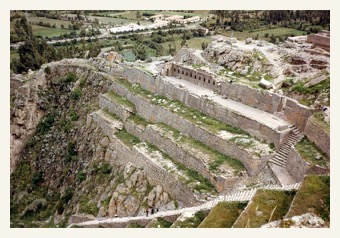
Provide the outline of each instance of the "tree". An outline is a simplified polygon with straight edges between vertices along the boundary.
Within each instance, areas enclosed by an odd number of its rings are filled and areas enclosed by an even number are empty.
[[[273,33],[270,37],[270,42],[274,44],[276,43],[276,38],[274,34]]]
[[[141,14],[139,10],[137,10],[136,13],[136,18],[139,19],[141,18]]]
[[[138,43],[134,46],[133,52],[135,55],[137,59],[144,60],[147,58],[147,54],[146,47],[144,44]]]
[[[186,46],[187,46],[186,37],[186,33],[184,33],[182,38],[181,47]]]

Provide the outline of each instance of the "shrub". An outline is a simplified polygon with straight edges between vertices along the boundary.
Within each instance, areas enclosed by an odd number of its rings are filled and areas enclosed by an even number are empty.
[[[75,108],[71,108],[70,111],[70,117],[72,121],[75,121],[79,119],[79,115],[77,113],[74,109]]]
[[[51,69],[50,66],[47,66],[44,70],[44,72],[48,75],[52,74],[51,73]]]
[[[64,82],[68,84],[69,83],[77,81],[77,77],[75,73],[68,73],[66,77],[63,81]]]
[[[42,133],[42,134],[46,132],[51,128],[53,124],[55,119],[54,115],[51,115],[51,114],[47,116],[41,121],[39,123],[37,126],[37,131],[38,133]]]
[[[82,91],[79,89],[74,89],[76,90],[72,91],[70,96],[72,100],[76,101],[77,100],[82,96]]]
[[[71,156],[75,156],[77,155],[77,151],[75,149],[76,145],[77,144],[73,142],[69,142],[68,145],[68,155]]]
[[[86,173],[84,172],[79,172],[77,175],[77,180],[80,182],[84,181],[86,178]]]
[[[62,202],[60,200],[57,202],[56,209],[58,214],[61,215],[63,213],[64,209]]]
[[[42,182],[44,181],[43,173],[41,171],[37,171],[39,172],[35,172],[33,175],[32,182],[33,185],[37,185]]]
[[[62,204],[67,204],[69,200],[71,200],[73,196],[73,189],[71,187],[67,187],[64,192],[64,193],[61,198],[61,201],[64,203]]]

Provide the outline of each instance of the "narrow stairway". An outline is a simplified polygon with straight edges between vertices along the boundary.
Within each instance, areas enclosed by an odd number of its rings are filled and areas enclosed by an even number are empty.
[[[302,134],[295,125],[290,126],[291,129],[292,127],[292,133],[291,133],[286,141],[280,149],[279,149],[271,160],[269,160],[269,162],[279,166],[281,167],[285,167],[286,166],[287,158],[288,156],[292,145],[294,145],[303,138],[303,135]]]
[[[276,153],[272,159],[271,160],[270,159],[268,164],[277,179],[281,185],[287,185],[291,184],[296,183],[295,179],[294,179],[286,168],[287,161],[290,150],[292,145],[294,145],[303,138],[303,134],[297,129],[295,125],[293,125],[289,127],[292,129],[292,133],[291,133],[286,141],[283,145]]]

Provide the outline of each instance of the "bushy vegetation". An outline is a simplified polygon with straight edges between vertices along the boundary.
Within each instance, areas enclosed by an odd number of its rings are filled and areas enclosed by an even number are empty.
[[[82,196],[81,197],[79,203],[79,213],[92,214],[90,215],[97,216],[99,210],[96,205],[96,203],[88,198],[88,197],[84,195]]]
[[[205,219],[198,227],[199,228],[231,228],[234,223],[245,207],[246,207],[247,203],[243,202],[219,202],[211,211]]]

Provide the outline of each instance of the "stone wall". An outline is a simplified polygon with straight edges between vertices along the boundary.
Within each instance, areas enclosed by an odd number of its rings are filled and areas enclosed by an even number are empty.
[[[132,109],[121,104],[116,103],[112,103],[112,100],[108,95],[104,94],[103,94],[99,96],[99,107],[103,109],[106,109],[111,112],[115,114],[121,119],[124,121],[133,114],[134,114],[134,110],[130,110]]]
[[[203,97],[192,94],[187,90],[179,87],[163,80],[160,76],[154,77],[138,69],[131,68],[125,71],[125,78],[127,78],[130,83],[137,83],[147,90],[159,95],[163,95],[171,99],[180,101],[187,106],[194,108],[207,114],[208,116],[213,117],[225,123],[233,125],[246,131],[255,137],[274,143],[277,149],[284,140],[289,131],[288,129],[280,131],[276,131],[276,130],[251,119],[238,114],[223,107]]]
[[[286,168],[296,182],[302,182],[303,179],[305,174],[307,174],[308,171],[310,166],[306,161],[304,161],[296,150],[295,147],[292,146],[288,155],[287,159]]]
[[[237,182],[234,177],[227,177],[223,175],[219,176],[213,175],[208,169],[208,165],[203,162],[203,160],[196,156],[193,152],[189,150],[184,148],[175,141],[170,137],[164,135],[161,130],[157,125],[153,124],[147,125],[149,126],[137,125],[131,121],[127,120],[124,123],[124,127],[128,133],[132,134],[142,140],[152,144],[159,148],[162,151],[178,162],[181,163],[187,167],[197,171],[203,176],[209,180],[216,188],[219,192],[224,191],[231,189],[233,185]],[[120,105],[116,105],[116,103],[106,98],[105,106],[113,113],[117,113],[116,108]]]
[[[171,76],[173,76],[180,79],[184,79],[190,82],[200,86],[203,87],[208,88],[215,91],[218,87],[217,82],[214,78],[213,75],[208,73],[201,70],[194,70],[186,67],[180,64],[177,64],[173,63],[169,65],[171,66],[167,68],[166,75]]]
[[[127,89],[119,84],[120,83],[112,82],[111,88],[114,92],[126,98],[135,105],[136,109],[138,115],[153,123],[161,122],[169,125],[174,128],[211,147],[228,156],[238,159],[244,164],[247,169],[249,174],[252,175],[256,174],[263,166],[266,161],[263,158],[253,157],[246,151],[240,148],[234,144],[217,136],[201,127],[183,118],[167,109],[154,104],[139,96],[132,93]]]
[[[279,94],[263,90],[251,88],[250,86],[234,83],[231,84],[227,82],[224,81],[220,82],[221,86],[220,94],[225,95],[229,98],[255,108],[280,116],[291,123],[296,125],[299,130],[303,131],[305,127],[308,118],[312,112],[309,108],[299,103],[295,100]]]
[[[312,35],[312,34],[307,36],[307,42],[312,43],[314,47],[320,47],[329,51],[330,49],[330,37],[322,34],[320,34]]]
[[[148,181],[154,186],[161,184],[164,189],[172,196],[181,201],[187,206],[196,204],[198,203],[191,190],[191,189],[183,184],[171,174],[167,172],[164,168],[158,166],[145,154],[137,147],[133,147],[131,149],[125,145],[119,140],[114,136],[111,145],[110,150],[112,158],[118,163],[122,164],[126,164],[130,162],[136,165],[136,166],[144,168],[147,173]]]
[[[283,114],[284,112],[284,117],[289,121],[295,124],[298,129],[303,132],[304,132],[306,124],[308,119],[312,114],[312,110],[305,106],[300,104],[295,100],[290,98],[287,98],[285,108]]]
[[[251,88],[249,86],[236,83],[230,83],[223,80],[219,80],[211,74],[202,71],[191,69],[179,64],[170,63],[166,67],[166,75],[172,76],[189,81],[202,87],[208,88],[222,95],[226,95],[229,98],[255,108],[271,113],[282,112],[287,120],[297,126],[301,130],[303,130],[306,124],[308,118],[311,114],[309,109],[305,106],[298,103],[297,101],[278,94],[263,90]]]
[[[82,225],[81,226],[76,223],[88,221],[92,220],[89,218],[84,218],[79,214],[75,214],[77,215],[72,215],[69,220],[69,224],[71,224],[72,223],[81,227],[92,228],[99,228],[97,227],[106,228],[124,228],[130,224],[137,224],[143,227],[147,226],[155,218],[147,217],[131,219],[127,221],[115,222],[101,222],[100,224]],[[174,223],[180,215],[181,214],[177,214],[173,215],[165,215],[161,217],[163,219],[169,222]]]
[[[304,135],[305,134],[309,139],[309,140],[316,144],[318,148],[319,148],[330,157],[330,136],[329,132],[321,126],[318,122],[316,118],[312,117],[310,117],[307,122]]]
[[[172,196],[181,201],[186,205],[189,206],[197,204],[198,202],[194,196],[190,188],[189,188],[183,184],[163,168],[157,165],[144,153],[138,147],[134,146],[130,148],[121,142],[108,128],[108,122],[104,120],[98,120],[98,116],[95,112],[92,116],[93,119],[97,124],[110,139],[111,141],[108,152],[110,154],[109,159],[111,162],[123,165],[127,164],[128,162],[132,163],[138,167],[142,167],[147,173],[148,181],[154,186],[161,184],[164,189]]]
[[[110,138],[118,131],[122,129],[123,125],[122,123],[118,123],[115,125],[109,120],[105,119],[103,116],[98,114],[98,112],[94,112],[90,114],[87,119],[87,123],[91,123],[91,119],[98,125],[100,125],[101,130]]]

